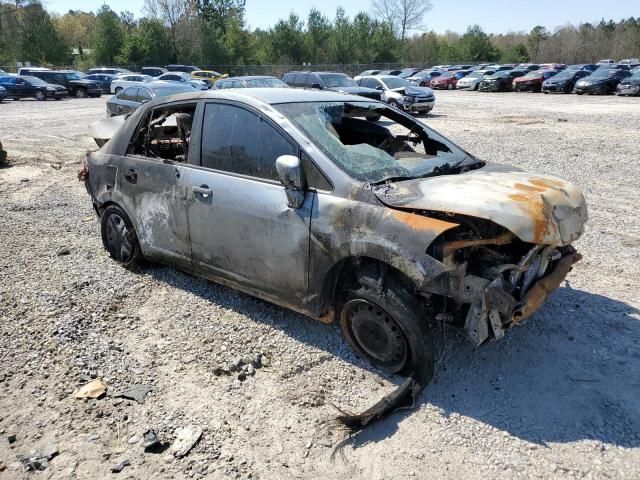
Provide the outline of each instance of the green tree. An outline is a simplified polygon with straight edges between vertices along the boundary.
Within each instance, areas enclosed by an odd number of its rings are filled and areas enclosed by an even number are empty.
[[[528,39],[529,52],[531,60],[535,62],[538,61],[538,54],[540,50],[541,43],[548,39],[549,35],[547,29],[543,26],[539,26],[534,27],[529,34]]]
[[[474,25],[469,27],[465,33],[460,39],[456,47],[460,61],[470,61],[474,62],[487,61],[496,61],[499,57],[499,53],[492,45],[487,34],[482,29],[479,25]]]
[[[97,11],[95,27],[93,38],[93,56],[96,64],[115,64],[117,56],[121,53],[124,45],[124,33],[120,18],[117,14],[106,5],[104,5]]]
[[[22,8],[20,13],[21,27],[19,58],[22,61],[29,61],[33,64],[65,64],[70,62],[71,53],[69,46],[59,34],[56,29],[49,13],[45,10],[40,2],[32,2]]]
[[[319,63],[328,62],[330,53],[328,46],[332,31],[332,25],[328,18],[315,8],[312,8],[309,13],[307,21],[307,32],[306,36],[307,44],[307,50],[309,53],[309,60],[314,63]]]

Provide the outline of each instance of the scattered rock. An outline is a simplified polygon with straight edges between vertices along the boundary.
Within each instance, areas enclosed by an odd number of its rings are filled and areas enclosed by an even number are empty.
[[[44,470],[49,466],[49,461],[59,453],[58,447],[54,444],[51,444],[40,450],[32,450],[29,454],[23,455],[18,455],[18,459],[26,471],[37,471]]]
[[[186,455],[198,441],[202,435],[203,431],[201,427],[197,425],[191,425],[184,427],[177,432],[176,439],[172,445],[170,451],[176,458],[180,458]]]
[[[10,434],[9,434],[7,438],[9,444],[11,444],[15,443],[17,439],[17,435],[14,433]]]
[[[57,256],[63,256],[70,255],[71,251],[69,247],[61,247],[56,253]]]
[[[196,359],[196,357],[197,356],[189,354],[191,355],[187,355],[182,359],[183,363],[188,364],[193,363]]]
[[[125,459],[111,468],[112,473],[118,473],[122,471],[125,467],[130,465],[129,459]]]
[[[146,385],[138,384],[133,384],[123,391],[122,392],[114,393],[113,396],[133,400],[141,404],[143,404],[147,394],[152,391],[152,388]]]
[[[143,435],[143,448],[147,451],[152,450],[160,446],[160,441],[156,433],[153,429],[151,429],[146,431]]]

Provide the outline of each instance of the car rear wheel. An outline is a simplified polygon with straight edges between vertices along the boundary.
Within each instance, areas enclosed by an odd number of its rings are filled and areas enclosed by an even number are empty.
[[[393,275],[386,275],[383,279],[371,274],[362,274],[358,279],[357,288],[349,291],[340,313],[340,324],[344,336],[357,355],[367,360],[374,365],[388,372],[394,373],[409,374],[420,372],[424,385],[432,378],[434,369],[434,339],[432,334],[435,330],[433,318],[428,314],[424,305],[406,286]]]
[[[449,83],[447,86],[448,91],[449,90],[452,90],[454,88],[453,84]]]
[[[77,90],[76,88],[75,94],[77,98],[86,98],[88,97],[87,90],[83,88],[78,88]]]
[[[41,101],[47,100],[46,99],[46,93],[42,90],[38,90],[37,92],[36,90],[35,96],[36,100]]]
[[[138,263],[142,260],[142,255],[137,236],[131,222],[126,214],[122,209],[114,205],[110,205],[104,211],[101,218],[101,234],[104,247],[112,258],[123,266],[128,267],[132,266]]]

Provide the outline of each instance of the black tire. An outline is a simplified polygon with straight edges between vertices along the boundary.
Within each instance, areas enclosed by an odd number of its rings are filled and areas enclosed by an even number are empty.
[[[114,260],[126,267],[131,267],[141,262],[143,257],[137,237],[136,233],[129,218],[121,208],[115,205],[110,205],[103,212],[101,218],[101,234],[104,248]]]
[[[453,84],[449,83],[447,85],[447,89],[449,90],[453,90],[454,88]]]
[[[340,309],[340,324],[344,336],[357,355],[367,360],[374,365],[388,372],[408,375],[420,372],[421,382],[425,386],[433,376],[435,359],[433,334],[435,321],[428,313],[423,303],[413,294],[411,289],[393,275],[387,275],[382,282],[375,274],[368,273],[359,275],[357,288],[349,291],[345,300]]]
[[[46,99],[46,92],[42,90],[37,90],[35,94],[35,99],[39,101],[45,101]]]
[[[82,88],[76,88],[75,93],[76,98],[88,98],[88,94],[86,89]]]
[[[61,97],[57,96],[59,97],[55,97],[53,98],[57,101],[59,101],[63,98]]]
[[[121,91],[124,89],[121,87],[116,87],[114,92],[116,95]]]
[[[479,89],[479,84],[476,84],[474,88],[474,91],[478,91]]]
[[[366,117],[367,120],[372,122],[376,122],[380,120],[381,116],[382,115],[372,115],[374,116],[370,116]]]

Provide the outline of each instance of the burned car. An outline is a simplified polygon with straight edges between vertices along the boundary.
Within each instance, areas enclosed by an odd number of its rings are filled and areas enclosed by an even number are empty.
[[[287,89],[239,89],[187,93],[145,103],[126,120],[100,150],[90,153],[81,175],[100,220],[103,245],[113,259],[126,267],[144,259],[164,263],[237,289],[327,323],[337,321],[354,352],[386,371],[406,373],[421,368],[429,378],[434,368],[434,346],[438,325],[445,321],[463,328],[475,346],[500,337],[532,314],[562,282],[580,255],[572,245],[583,232],[588,213],[581,190],[570,183],[551,176],[527,173],[516,168],[480,160],[407,113],[380,102],[334,92]],[[365,118],[380,114],[384,121],[376,123]]]

